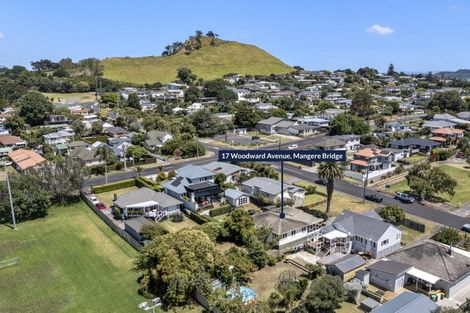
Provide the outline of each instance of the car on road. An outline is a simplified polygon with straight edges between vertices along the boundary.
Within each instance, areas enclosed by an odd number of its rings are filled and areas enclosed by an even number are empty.
[[[95,205],[95,206],[99,204],[99,200],[97,199],[95,195],[90,195],[89,198],[93,205]]]
[[[465,224],[462,226],[462,230],[466,232],[469,232],[470,234],[470,224]]]
[[[296,144],[291,144],[293,145],[289,145],[288,148],[290,150],[299,148],[298,147],[298,145]]]
[[[401,202],[408,203],[412,203],[416,200],[413,197],[406,193],[402,192],[396,192],[395,195],[395,199],[397,199],[401,201]]]
[[[107,208],[105,204],[103,203],[99,203],[95,205],[97,209],[104,211],[102,210],[107,210]]]
[[[319,185],[326,186],[327,182],[326,180],[322,179],[319,179],[315,180],[315,183]]]
[[[381,197],[375,194],[367,194],[366,196],[365,194],[365,199],[366,199],[373,202],[380,203],[383,201],[383,197]]]

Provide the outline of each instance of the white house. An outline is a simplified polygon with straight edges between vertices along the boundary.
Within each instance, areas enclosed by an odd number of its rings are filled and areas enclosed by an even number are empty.
[[[72,141],[75,134],[73,131],[69,131],[61,130],[60,131],[51,133],[44,135],[43,134],[44,143],[51,145],[64,144],[70,141]]]

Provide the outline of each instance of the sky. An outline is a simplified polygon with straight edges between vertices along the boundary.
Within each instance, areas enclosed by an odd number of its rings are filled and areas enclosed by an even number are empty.
[[[166,45],[175,41],[183,41],[196,30],[213,31],[223,39],[253,44],[267,51],[291,66],[299,65],[308,70],[357,68],[367,66],[383,71],[393,62],[397,71],[421,72],[470,68],[470,0],[421,0],[369,1],[363,0],[349,1],[330,0],[326,1],[292,0],[224,0],[173,1],[149,0],[70,0],[66,1],[52,0],[2,0],[0,4],[0,65],[6,66],[19,65],[29,66],[31,61],[45,58],[56,61],[69,56],[75,61],[88,57],[137,56],[160,55]]]

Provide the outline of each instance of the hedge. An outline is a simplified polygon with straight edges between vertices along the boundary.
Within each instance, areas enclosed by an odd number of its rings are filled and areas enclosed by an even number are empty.
[[[210,216],[213,217],[221,215],[228,213],[230,213],[232,211],[232,207],[229,205],[225,206],[224,206],[210,210],[209,213]]]
[[[205,223],[210,221],[211,220],[207,217],[206,217],[194,212],[190,212],[188,216],[189,218],[198,224],[201,225]]]
[[[146,187],[153,190],[158,191],[162,191],[163,189],[163,187],[158,183],[150,179],[143,177],[137,177],[135,180],[135,185],[140,188],[142,187]]]
[[[92,188],[92,192],[96,194],[112,191],[124,188],[132,187],[136,185],[135,183],[136,183],[135,179],[129,179],[131,180],[126,180],[118,182],[106,184],[105,185],[93,186]]]
[[[326,220],[328,219],[328,215],[324,212],[316,209],[311,209],[310,207],[306,206],[301,206],[296,208],[299,209],[309,214],[321,219]]]

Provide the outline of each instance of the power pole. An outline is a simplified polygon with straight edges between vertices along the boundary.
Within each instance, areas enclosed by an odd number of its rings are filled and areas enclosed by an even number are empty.
[[[282,160],[281,163],[281,207],[280,218],[283,219],[285,218],[284,207],[284,175],[283,177],[284,171],[284,164]]]
[[[197,152],[196,157],[199,158],[199,148],[198,150],[199,146],[198,136],[196,134],[196,154]]]
[[[367,163],[366,176],[364,181],[363,194],[363,203],[365,203],[366,190],[368,182],[369,174],[369,160]]]
[[[9,199],[11,210],[12,219],[14,231],[15,230],[17,229],[16,222],[15,214],[14,209],[12,196],[11,189],[8,172],[7,171],[6,163],[4,163],[4,167],[6,176],[7,186],[9,195]]]

